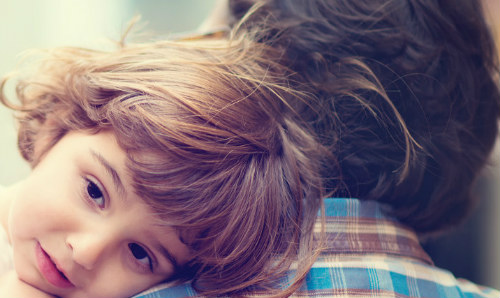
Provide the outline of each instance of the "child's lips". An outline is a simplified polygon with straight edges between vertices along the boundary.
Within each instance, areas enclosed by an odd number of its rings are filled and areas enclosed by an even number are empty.
[[[35,248],[36,261],[37,261],[38,268],[43,277],[51,284],[57,287],[62,288],[70,288],[75,286],[69,281],[64,272],[57,268],[60,268],[51,258],[45,251],[41,246],[38,241]]]

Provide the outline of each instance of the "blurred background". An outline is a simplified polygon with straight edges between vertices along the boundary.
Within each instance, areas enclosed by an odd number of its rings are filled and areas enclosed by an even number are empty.
[[[136,15],[141,15],[142,31],[155,39],[167,38],[173,34],[193,32],[209,13],[216,0],[143,0],[139,1],[127,0],[46,0],[42,1],[22,0],[0,0],[0,76],[4,76],[15,68],[23,51],[33,48],[48,48],[58,46],[77,46],[104,49],[111,47],[110,40],[118,41],[125,30],[129,21]],[[438,265],[453,271],[456,276],[466,278],[475,282],[500,289],[500,182],[500,146],[497,147],[492,164],[485,172],[478,186],[477,193],[483,198],[466,223],[444,236],[426,241],[424,246]],[[29,168],[20,157],[17,151],[15,123],[10,112],[0,105],[0,185],[10,185],[28,174]],[[500,0],[484,0],[495,37],[500,41]]]

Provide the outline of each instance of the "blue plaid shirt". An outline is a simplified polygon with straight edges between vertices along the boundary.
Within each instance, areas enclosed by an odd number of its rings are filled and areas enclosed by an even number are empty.
[[[420,245],[415,233],[384,212],[384,206],[379,203],[354,199],[325,199],[326,217],[327,247],[312,267],[304,284],[292,297],[403,297],[408,298],[425,297],[429,298],[448,297],[455,298],[462,297],[473,298],[485,297],[500,298],[500,291],[478,286],[468,281],[456,278],[448,271],[436,267]],[[135,296],[139,298],[157,298],[204,297],[197,294],[189,284],[176,285],[172,287],[167,284],[162,284]],[[266,297],[262,294],[255,297]],[[289,276],[293,276],[292,269]]]

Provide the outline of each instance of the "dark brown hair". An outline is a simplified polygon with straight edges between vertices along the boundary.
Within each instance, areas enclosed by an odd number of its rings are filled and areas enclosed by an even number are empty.
[[[1,102],[15,109],[19,120],[19,146],[24,158],[34,166],[52,146],[69,131],[85,131],[92,133],[110,129],[114,132],[120,145],[128,153],[127,165],[133,179],[136,192],[166,224],[178,229],[182,240],[189,246],[193,258],[175,278],[191,280],[195,288],[203,295],[241,295],[249,290],[275,290],[280,295],[293,292],[300,284],[314,259],[311,230],[321,203],[321,178],[317,175],[320,146],[288,102],[306,101],[307,95],[288,88],[287,69],[278,63],[281,54],[244,36],[229,40],[197,40],[149,43],[125,46],[109,53],[75,48],[54,49],[46,52],[37,70],[17,83],[18,106],[5,100],[2,81]],[[299,261],[297,282],[284,292],[274,287],[293,261]]]
[[[425,1],[421,0],[270,0],[260,1],[230,0],[230,7],[235,20],[245,19],[241,27],[259,32],[261,41],[283,51],[287,59],[286,64],[298,73],[310,92],[317,95],[317,108],[304,110],[302,115],[308,119],[325,146],[329,146],[332,154],[325,162],[324,177],[331,180],[330,187],[338,187],[338,177],[342,177],[344,187],[335,189],[331,195],[355,197],[366,200],[375,200],[391,204],[399,218],[420,232],[434,231],[457,223],[464,217],[474,201],[471,190],[475,180],[486,162],[498,133],[498,123],[500,112],[500,98],[498,86],[498,62],[493,42],[484,19],[480,1],[458,0]],[[250,15],[243,17],[257,1],[259,8]]]

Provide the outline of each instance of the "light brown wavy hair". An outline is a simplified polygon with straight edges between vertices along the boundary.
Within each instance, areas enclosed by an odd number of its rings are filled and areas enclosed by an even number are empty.
[[[288,88],[288,70],[280,64],[280,53],[241,35],[230,40],[188,40],[121,46],[115,51],[107,52],[76,48],[61,48],[45,51],[36,72],[28,75],[16,82],[18,104],[6,99],[4,89],[7,78],[2,81],[1,103],[15,109],[19,125],[19,147],[23,157],[35,167],[44,154],[69,131],[97,132],[110,129],[116,134],[119,144],[127,153],[127,166],[132,175],[135,190],[153,209],[156,214],[179,231],[181,239],[191,249],[192,259],[171,279],[189,280],[200,293],[208,296],[227,295],[243,295],[249,291],[263,290],[285,297],[297,289],[314,259],[312,228],[321,204],[321,180],[318,175],[320,146],[296,112],[295,106],[307,103],[308,95]],[[276,287],[278,280],[293,262],[299,260],[295,284],[284,290]]]

